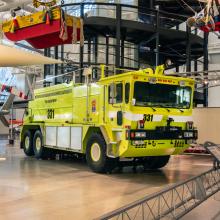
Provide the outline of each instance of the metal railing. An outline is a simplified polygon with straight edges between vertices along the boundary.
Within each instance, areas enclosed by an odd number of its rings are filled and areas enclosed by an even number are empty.
[[[153,25],[157,25],[157,20],[159,16],[160,25],[161,27],[170,28],[179,24],[183,22],[187,19],[187,16],[171,13],[155,9],[126,4],[109,3],[93,2],[82,2],[80,3],[70,3],[61,5],[66,11],[66,12],[76,16],[87,17],[95,16],[117,18],[117,20],[120,15],[120,19],[137,21],[143,23],[145,23]]]
[[[184,28],[180,30],[179,27],[180,24],[186,21],[187,16],[165,12],[158,8],[152,9],[145,7],[135,6],[135,5],[98,2],[83,2],[79,3],[74,3],[64,4],[60,6],[69,14],[77,16],[84,18],[86,23],[87,18],[93,17],[98,18],[100,17],[111,18],[116,20],[115,25],[115,30],[113,31],[107,28],[108,33],[105,34],[109,36],[116,39],[115,46],[115,62],[114,64],[118,67],[124,67],[124,60],[120,56],[120,54],[124,56],[122,47],[121,40],[124,36],[121,30],[123,23],[122,21],[134,21],[148,25],[149,28],[156,33],[159,33],[159,29],[170,29],[180,31],[186,31],[188,33],[187,36],[191,34],[191,30],[186,26],[188,25],[183,25]],[[159,65],[162,58],[161,59],[160,55],[172,57],[177,57],[176,53],[170,52],[168,54],[164,54],[162,50],[160,50],[160,38],[158,34],[153,35],[150,41],[156,40],[155,44],[155,48],[147,52],[147,54],[155,54],[155,62],[152,63],[152,65]],[[137,39],[133,39],[135,43],[135,41],[142,41],[145,45],[145,41],[149,42],[149,39],[138,39],[139,36],[136,36]],[[183,56],[183,59],[178,54],[178,58],[183,60],[182,62],[185,62],[189,56]],[[141,60],[139,59],[139,63],[131,64],[133,68],[137,64],[138,68],[139,68]],[[79,61],[82,68],[83,62]],[[104,36],[104,34],[100,32],[100,36]],[[89,34],[87,37],[91,37]],[[106,64],[110,64],[107,61]],[[182,51],[179,53],[182,54]],[[82,54],[80,57],[82,58]]]
[[[176,184],[165,189],[159,192],[153,194],[130,204],[114,211],[106,214],[96,219],[104,220],[109,219],[126,220],[143,219],[149,220],[170,219],[178,219],[182,217],[200,204],[211,196],[218,192],[220,189],[220,169],[214,168],[198,176],[192,178],[183,182]]]

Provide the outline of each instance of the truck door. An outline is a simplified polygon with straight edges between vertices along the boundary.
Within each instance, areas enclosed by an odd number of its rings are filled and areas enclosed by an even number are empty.
[[[108,86],[107,98],[106,101],[108,102],[106,106],[108,106],[107,113],[106,111],[108,118],[108,123],[110,123],[112,127],[122,127],[123,123],[123,119],[124,103],[123,92],[124,94],[124,83],[122,82],[115,82],[109,85]]]

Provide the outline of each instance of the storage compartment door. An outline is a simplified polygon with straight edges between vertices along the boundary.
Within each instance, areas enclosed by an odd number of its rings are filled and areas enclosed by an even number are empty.
[[[71,127],[71,149],[72,149],[80,151],[82,150],[82,127]]]

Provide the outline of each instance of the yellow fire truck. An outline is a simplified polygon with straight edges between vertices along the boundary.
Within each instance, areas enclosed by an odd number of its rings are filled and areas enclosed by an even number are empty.
[[[159,67],[155,71],[149,68],[144,70],[134,71],[116,75],[105,77],[105,66],[101,67],[101,79],[97,82],[88,82],[84,84],[66,83],[35,90],[34,96],[34,100],[29,102],[29,106],[24,120],[24,124],[21,133],[21,146],[24,150],[25,154],[29,156],[35,155],[36,158],[44,158],[54,150],[58,150],[72,152],[80,154],[85,154],[88,165],[94,172],[107,172],[117,166],[119,160],[123,158],[133,159],[144,165],[148,169],[157,169],[163,167],[168,163],[170,156],[182,153],[197,137],[197,131],[193,124],[191,116],[193,104],[194,80],[185,78],[164,75]]]

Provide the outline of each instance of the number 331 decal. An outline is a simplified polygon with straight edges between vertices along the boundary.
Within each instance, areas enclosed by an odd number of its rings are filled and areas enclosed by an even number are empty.
[[[151,114],[145,114],[144,117],[144,121],[149,121],[147,122],[152,121],[153,121],[153,115]]]
[[[48,109],[47,114],[47,118],[50,119],[54,119],[55,112],[54,109]]]

